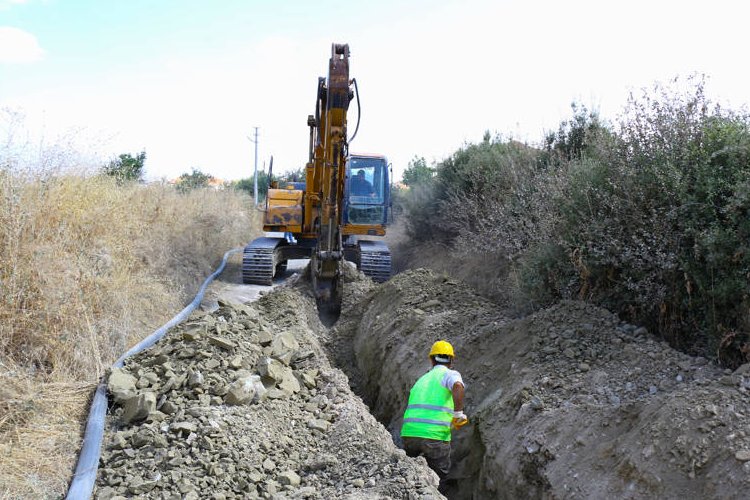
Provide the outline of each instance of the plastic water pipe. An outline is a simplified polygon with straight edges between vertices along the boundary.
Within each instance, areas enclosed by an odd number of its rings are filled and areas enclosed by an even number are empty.
[[[90,409],[77,466],[66,497],[67,500],[83,500],[91,497],[97,474],[107,408],[106,384],[103,377],[97,387]],[[209,284],[222,273],[230,256],[243,250],[242,248],[235,248],[225,253],[222,261],[218,268],[204,281],[193,301],[169,321],[142,341],[130,349],[113,364],[114,369],[122,367],[126,358],[150,347],[163,337],[168,330],[182,322],[200,305]]]

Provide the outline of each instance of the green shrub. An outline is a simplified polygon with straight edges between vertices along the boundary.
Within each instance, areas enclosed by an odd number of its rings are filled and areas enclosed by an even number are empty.
[[[113,177],[120,183],[131,181],[139,182],[143,180],[144,169],[146,157],[145,151],[143,151],[134,156],[127,153],[119,155],[117,159],[111,161],[100,170],[105,175]]]
[[[716,107],[704,95],[702,81],[691,80],[687,90],[680,90],[679,81],[631,97],[616,129],[585,108],[575,105],[573,119],[565,121],[536,148],[486,135],[482,143],[466,145],[436,167],[435,176],[419,190],[411,189],[406,204],[409,235],[420,240],[435,238],[464,269],[468,260],[477,262],[467,279],[480,283],[490,275],[502,283],[490,288],[521,310],[536,308],[566,297],[587,300],[609,308],[625,319],[642,324],[684,350],[717,358],[729,367],[748,360],[750,344],[750,117]],[[493,270],[483,270],[491,261]]]
[[[713,107],[704,95],[701,82],[688,94],[661,87],[630,102],[616,139],[605,155],[595,160],[574,160],[569,164],[567,189],[558,200],[561,223],[555,244],[566,251],[566,261],[539,267],[539,260],[529,259],[529,264],[543,274],[554,270],[555,279],[545,279],[560,288],[551,296],[576,296],[605,306],[634,321],[648,325],[681,349],[713,355],[724,341],[719,357],[729,365],[743,361],[738,348],[746,341],[747,321],[749,261],[747,254],[747,223],[750,136],[747,118]],[[538,279],[529,281],[531,295],[538,295]]]

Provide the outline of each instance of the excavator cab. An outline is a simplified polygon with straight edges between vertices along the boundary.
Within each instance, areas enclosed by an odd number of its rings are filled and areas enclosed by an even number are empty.
[[[377,156],[352,155],[348,158],[346,170],[347,178],[343,220],[346,234],[348,225],[352,233],[360,234],[379,235],[384,230],[387,220],[389,200],[389,193],[388,164],[385,157]],[[359,226],[355,228],[350,226]]]
[[[391,253],[385,242],[381,240],[362,239],[368,236],[385,236],[390,204],[390,189],[388,160],[383,156],[371,155],[352,155],[347,158],[346,167],[346,179],[342,223],[343,247],[346,260],[355,263],[358,269],[377,282],[384,282],[391,277]]]

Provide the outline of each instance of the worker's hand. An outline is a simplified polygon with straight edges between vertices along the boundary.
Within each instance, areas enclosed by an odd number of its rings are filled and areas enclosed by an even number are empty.
[[[451,429],[459,429],[464,426],[469,422],[467,417],[463,411],[453,411],[453,418],[451,422]]]

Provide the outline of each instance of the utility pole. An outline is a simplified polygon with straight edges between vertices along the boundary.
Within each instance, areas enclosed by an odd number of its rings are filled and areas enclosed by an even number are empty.
[[[254,127],[254,139],[248,136],[247,139],[255,144],[254,174],[254,202],[257,206],[258,200],[258,180],[257,175],[258,153],[258,127]]]

